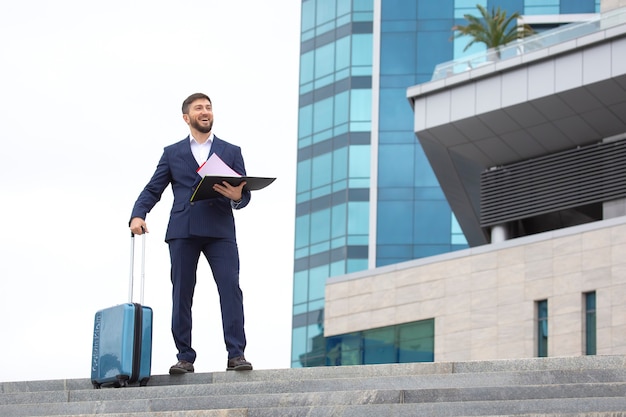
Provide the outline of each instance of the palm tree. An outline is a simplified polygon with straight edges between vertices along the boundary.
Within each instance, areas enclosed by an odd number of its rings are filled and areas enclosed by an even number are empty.
[[[519,12],[515,12],[511,16],[507,17],[506,11],[501,10],[499,6],[496,10],[493,7],[490,14],[485,7],[478,4],[476,6],[482,15],[482,19],[476,17],[465,13],[464,17],[468,23],[467,25],[456,25],[451,29],[457,32],[453,37],[458,38],[469,34],[473,39],[465,46],[464,51],[475,43],[484,43],[488,49],[495,48],[497,56],[500,59],[500,51],[499,47],[520,38],[529,36],[535,33],[529,25],[520,25],[512,24],[513,21],[521,16]]]

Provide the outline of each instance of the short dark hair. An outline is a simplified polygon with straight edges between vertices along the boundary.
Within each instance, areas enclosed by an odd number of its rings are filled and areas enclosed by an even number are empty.
[[[190,105],[195,101],[199,99],[205,99],[209,101],[211,103],[210,99],[206,94],[202,93],[194,93],[184,100],[183,104],[182,105],[182,113],[184,114],[188,114]]]

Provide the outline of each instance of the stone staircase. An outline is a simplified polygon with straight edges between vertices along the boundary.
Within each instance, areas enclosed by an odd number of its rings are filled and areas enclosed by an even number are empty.
[[[438,417],[491,416],[549,416],[626,417],[626,356],[585,356],[562,358],[542,358],[484,361],[395,364],[188,374],[180,376],[153,375],[146,387],[107,388],[94,389],[88,379],[12,382],[0,383],[0,417],[48,416],[165,417],[305,417],[433,416]]]

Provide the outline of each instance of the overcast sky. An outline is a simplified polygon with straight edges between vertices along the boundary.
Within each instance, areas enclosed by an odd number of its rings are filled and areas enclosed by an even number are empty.
[[[241,261],[241,276],[248,343],[246,356],[258,370],[290,367],[291,316],[297,124],[300,0],[254,1],[182,0],[178,1],[116,0],[100,3],[81,0],[0,2],[0,182],[2,194],[0,208],[0,381],[89,378],[94,314],[97,310],[128,301],[130,233],[127,226],[133,203],[153,173],[164,146],[182,139],[189,133],[180,113],[181,102],[190,94],[203,91],[212,98],[215,120],[213,132],[219,137],[242,147],[248,175],[278,177],[268,188],[253,192],[251,205],[235,213]],[[170,330],[171,309],[168,250],[164,238],[172,197],[169,187],[148,218],[144,304],[154,309],[152,375],[163,374],[177,361]],[[216,288],[205,260],[201,259],[194,306],[193,344],[197,351],[196,372],[225,371],[226,360]]]

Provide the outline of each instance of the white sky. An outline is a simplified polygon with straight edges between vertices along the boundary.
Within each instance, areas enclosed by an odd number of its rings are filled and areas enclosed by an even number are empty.
[[[241,261],[241,286],[243,291],[248,345],[246,356],[258,370],[290,367],[291,317],[297,121],[300,0],[275,0],[268,2],[250,0],[110,1],[102,3],[78,0],[0,2],[0,182],[2,197],[0,212],[0,381],[89,378],[94,314],[97,310],[128,301],[130,233],[127,226],[132,205],[154,170],[164,146],[182,139],[189,133],[179,110],[183,99],[193,92],[204,92],[212,98],[215,118],[214,134],[242,147],[248,175],[278,177],[268,188],[254,192],[249,206],[235,213]],[[172,199],[169,187],[148,218],[145,304],[154,309],[152,375],[164,374],[176,360],[176,352],[170,332],[169,256],[164,236]],[[196,372],[225,371],[227,355],[224,347],[216,288],[205,260],[201,259],[194,306],[194,346],[198,353]]]

